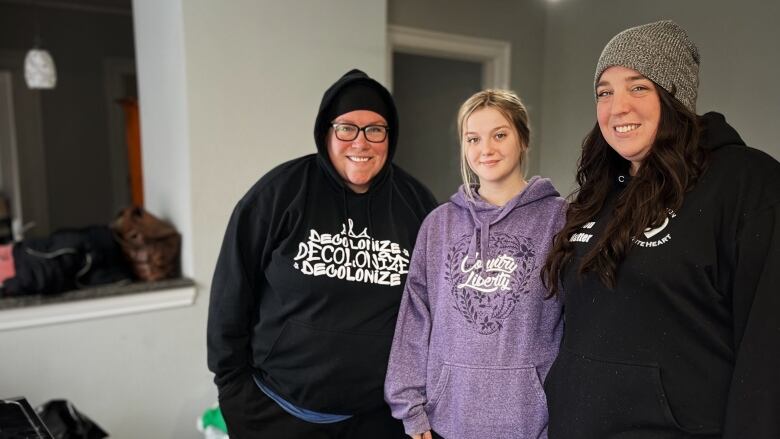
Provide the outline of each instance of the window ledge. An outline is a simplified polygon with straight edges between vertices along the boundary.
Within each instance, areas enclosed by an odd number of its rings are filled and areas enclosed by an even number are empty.
[[[6,298],[0,299],[0,331],[71,322],[188,306],[194,303],[196,295],[196,286],[192,280],[183,278],[162,281],[103,286],[77,290],[51,296],[42,296],[38,295]]]

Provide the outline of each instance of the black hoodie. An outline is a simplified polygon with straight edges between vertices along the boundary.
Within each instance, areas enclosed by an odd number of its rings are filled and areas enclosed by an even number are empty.
[[[780,196],[780,164],[766,154],[747,146],[718,113],[704,115],[704,146],[710,150],[708,167],[677,213],[670,211],[664,224],[637,237],[619,269],[615,289],[609,290],[591,272],[579,277],[576,272],[580,259],[598,239],[612,212],[612,206],[623,186],[615,184],[615,194],[599,214],[571,237],[576,253],[563,274],[566,324],[561,351],[545,382],[550,414],[549,435],[550,439],[575,439],[780,438]]]
[[[397,113],[388,90],[359,70],[351,70],[325,92],[315,124],[317,152],[280,165],[261,178],[238,203],[228,225],[212,283],[208,325],[208,364],[221,391],[228,384],[254,374],[276,393],[297,406],[315,411],[337,414],[354,414],[383,404],[382,387],[400,299],[413,245],[421,222],[436,203],[430,191],[392,162],[398,137]],[[386,117],[390,129],[387,161],[366,192],[358,195],[345,185],[328,158],[326,139],[331,122],[326,110],[345,85],[359,82],[371,86],[383,97],[391,114]]]

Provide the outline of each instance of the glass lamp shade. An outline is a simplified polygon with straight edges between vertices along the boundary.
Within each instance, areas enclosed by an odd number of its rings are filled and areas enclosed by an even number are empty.
[[[49,52],[45,50],[33,48],[29,50],[25,58],[25,79],[27,84],[30,89],[53,89],[56,85],[57,77],[55,64]]]

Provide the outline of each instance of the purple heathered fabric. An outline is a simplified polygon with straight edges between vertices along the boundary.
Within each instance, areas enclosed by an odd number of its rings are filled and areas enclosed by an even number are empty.
[[[385,383],[385,396],[394,417],[402,420],[407,434],[419,434],[431,429],[449,439],[547,438],[547,408],[542,383],[558,351],[563,327],[561,304],[557,299],[544,300],[547,291],[541,283],[540,272],[553,239],[564,223],[565,203],[548,179],[533,177],[525,190],[502,207],[496,207],[478,198],[473,202],[466,197],[462,187],[448,202],[433,211],[422,224],[414,251],[400,307]]]

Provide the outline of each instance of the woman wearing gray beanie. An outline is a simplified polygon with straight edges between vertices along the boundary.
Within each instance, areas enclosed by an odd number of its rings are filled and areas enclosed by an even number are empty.
[[[543,273],[554,294],[563,295],[566,324],[561,351],[545,382],[549,411],[549,439],[780,438],[780,243],[780,163],[766,154],[747,146],[719,113],[695,114],[700,54],[683,29],[672,21],[660,21],[622,31],[606,45],[596,67],[594,86],[597,122],[584,141],[577,173],[579,188],[570,205],[565,226],[557,236]]]

